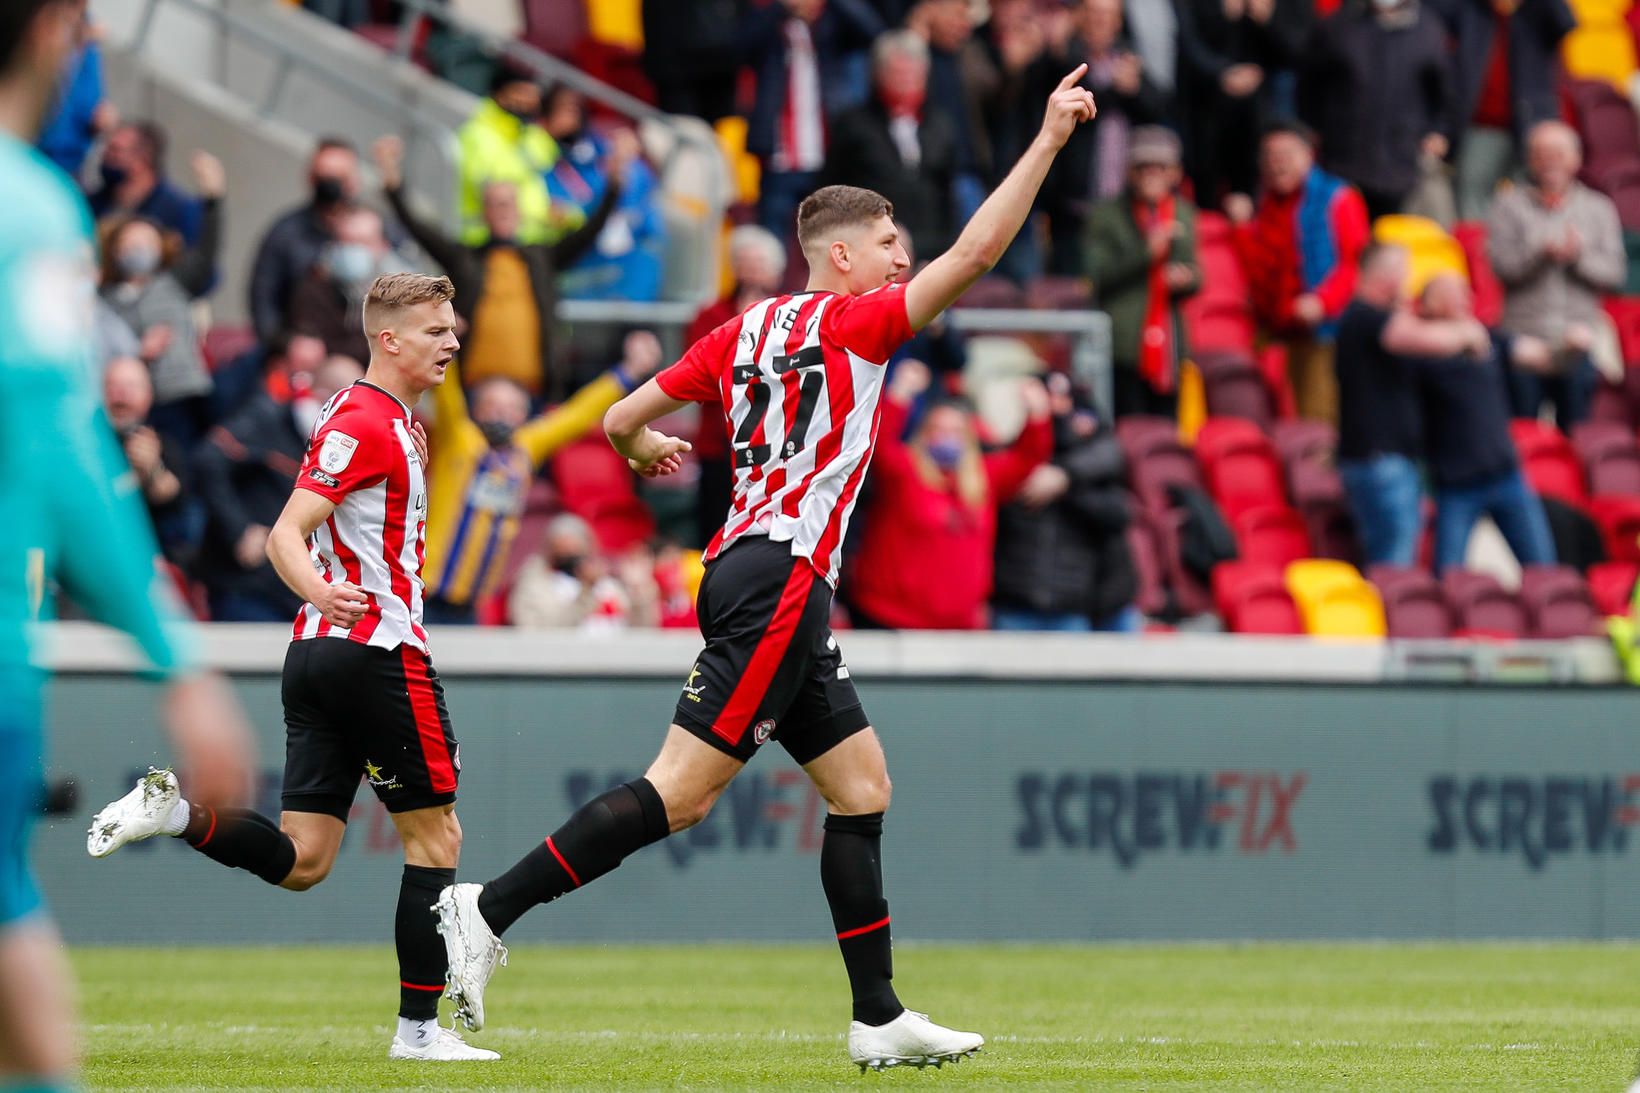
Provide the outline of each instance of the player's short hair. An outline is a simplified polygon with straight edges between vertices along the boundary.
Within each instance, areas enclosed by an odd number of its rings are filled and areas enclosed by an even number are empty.
[[[397,273],[380,276],[373,282],[364,302],[362,319],[366,336],[373,340],[378,332],[391,326],[405,309],[429,302],[446,302],[453,299],[455,291],[449,278],[412,273]]]
[[[72,0],[5,0],[0,5],[0,72],[8,72],[19,59],[18,55],[26,32],[37,16],[48,8],[60,3],[72,2]]]
[[[797,212],[797,230],[800,247],[808,254],[816,247],[828,244],[835,233],[842,229],[867,225],[882,217],[893,217],[893,205],[882,195],[870,189],[845,185],[830,185],[817,190],[802,201]]]

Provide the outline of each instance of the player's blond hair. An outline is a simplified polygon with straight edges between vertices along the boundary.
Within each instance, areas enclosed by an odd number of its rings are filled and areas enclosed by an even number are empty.
[[[425,303],[451,301],[456,291],[448,277],[406,273],[396,273],[378,277],[372,284],[363,304],[363,326],[368,339],[373,341],[380,332],[391,327],[405,309]]]
[[[893,218],[893,205],[882,195],[870,189],[845,185],[830,185],[817,190],[802,201],[797,212],[797,231],[800,248],[810,256],[825,251],[839,230],[870,225],[881,217]]]

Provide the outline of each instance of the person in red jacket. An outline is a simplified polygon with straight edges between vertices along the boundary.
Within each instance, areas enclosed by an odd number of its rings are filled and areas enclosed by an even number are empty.
[[[1051,456],[1053,442],[1049,399],[1041,383],[1032,378],[1021,388],[1028,419],[1018,438],[1008,447],[988,454],[981,451],[975,414],[960,401],[937,401],[930,405],[909,441],[901,441],[915,402],[930,385],[930,372],[920,361],[904,360],[896,368],[883,401],[873,473],[874,484],[862,539],[849,576],[851,618],[858,628],[971,630],[986,628],[986,606],[992,590],[997,508],[1015,495],[1033,470]]]
[[[1338,424],[1337,383],[1333,365],[1333,333],[1337,320],[1353,296],[1360,252],[1371,238],[1365,204],[1357,189],[1315,166],[1315,134],[1298,122],[1281,122],[1266,128],[1260,142],[1261,190],[1256,208],[1246,195],[1231,194],[1224,206],[1234,225],[1233,243],[1251,286],[1254,311],[1265,337],[1286,346],[1288,372],[1300,416]]]

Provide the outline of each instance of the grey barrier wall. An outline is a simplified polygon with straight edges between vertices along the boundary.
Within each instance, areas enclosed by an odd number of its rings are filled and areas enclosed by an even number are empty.
[[[1630,692],[1607,687],[1395,685],[1358,680],[1181,682],[1076,678],[1054,656],[1077,645],[1012,640],[992,653],[1043,654],[1041,678],[984,678],[987,672],[892,671],[880,644],[855,663],[861,691],[886,745],[896,786],[884,846],[898,935],[918,939],[1605,938],[1640,936],[1640,879],[1634,829],[1640,822],[1640,768]],[[82,815],[43,827],[35,840],[37,869],[72,942],[248,942],[382,940],[390,932],[399,865],[393,828],[365,786],[332,878],[306,894],[279,891],[162,838],[93,862],[82,849],[88,813],[162,755],[150,683],[81,668],[63,675],[51,689],[52,769],[83,781]],[[451,656],[445,682],[461,746],[465,878],[487,879],[537,843],[582,799],[641,772],[658,744],[693,649],[685,637],[633,669],[621,642],[591,643],[603,668],[567,676],[473,669],[480,658]],[[731,787],[706,824],[641,853],[615,874],[523,919],[509,940],[812,939],[830,936],[817,873],[823,806],[791,760],[771,744]],[[261,808],[276,810],[282,744],[277,679],[264,653],[262,670],[235,674],[262,744]],[[1381,652],[1331,653],[1340,677],[1378,672]],[[1176,676],[1210,672],[1199,643],[1174,661]],[[1264,646],[1290,654],[1305,672],[1300,645]],[[231,663],[232,640],[217,649]]]

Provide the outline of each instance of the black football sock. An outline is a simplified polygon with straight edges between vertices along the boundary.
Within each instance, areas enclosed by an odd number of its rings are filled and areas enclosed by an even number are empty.
[[[615,869],[628,855],[669,835],[669,826],[664,803],[652,784],[641,778],[615,787],[585,804],[539,846],[499,877],[483,886],[477,907],[490,928],[500,935],[533,905],[550,901]]]
[[[447,958],[443,940],[437,930],[438,919],[432,908],[443,888],[455,883],[456,869],[406,865],[403,870],[395,923],[395,938],[400,974],[400,1017],[417,1021],[437,1018],[439,1000],[446,983]]]
[[[851,816],[829,815],[825,819],[821,858],[821,877],[853,995],[853,1019],[868,1025],[882,1025],[897,1018],[904,1010],[893,989],[890,917],[883,889],[880,854],[883,813]]]
[[[188,822],[182,837],[189,845],[211,859],[227,866],[244,869],[277,886],[291,873],[296,861],[296,849],[291,839],[281,831],[275,822],[251,810],[239,809],[214,809],[204,806],[191,806]]]

